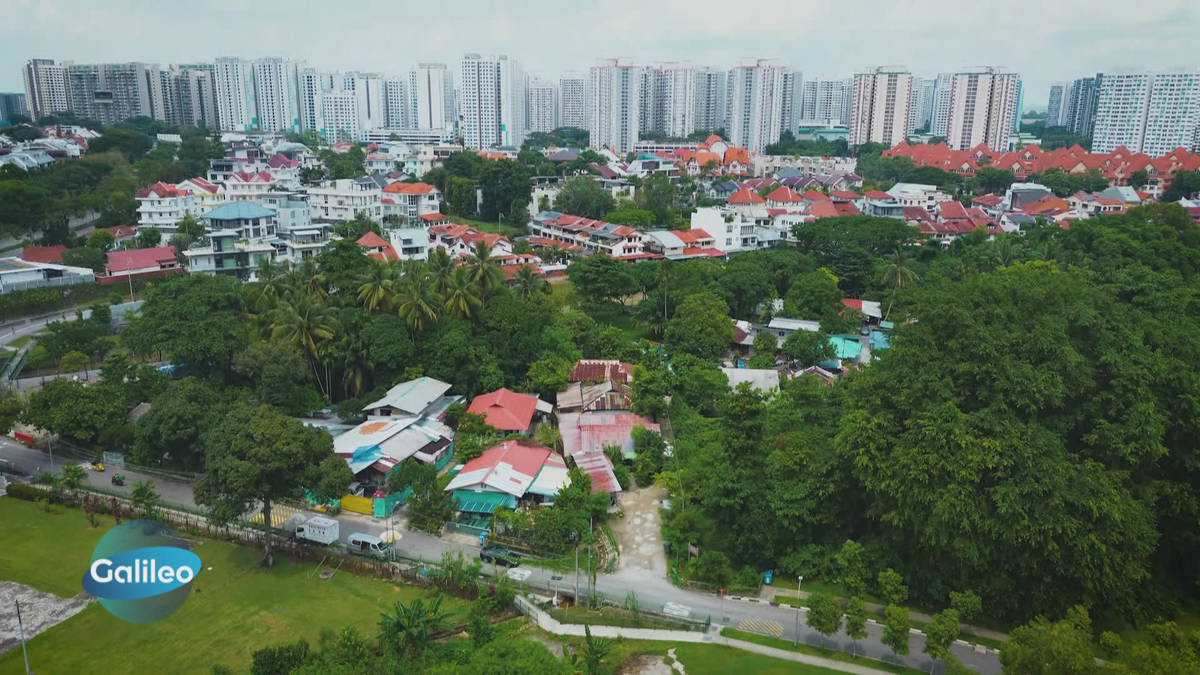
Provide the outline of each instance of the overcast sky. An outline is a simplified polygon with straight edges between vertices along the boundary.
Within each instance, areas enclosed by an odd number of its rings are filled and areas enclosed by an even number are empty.
[[[520,60],[528,73],[555,79],[564,70],[584,70],[599,57],[629,57],[639,64],[670,59],[726,68],[742,58],[771,58],[804,71],[805,77],[846,77],[870,65],[904,65],[924,77],[973,65],[1005,66],[1023,76],[1026,108],[1044,107],[1050,84],[1119,67],[1159,68],[1200,63],[1200,3],[1195,0],[1009,0],[999,3],[969,0],[759,0],[745,4],[728,0],[608,0],[592,3],[575,0],[474,0],[429,2],[362,0],[351,2],[281,2],[146,0],[0,0],[0,91],[22,91],[21,66],[28,58],[48,58],[82,63],[136,61],[167,63],[208,61],[218,56],[275,56],[303,60],[318,68],[404,74],[416,61],[441,61],[456,69],[464,52],[501,53]]]

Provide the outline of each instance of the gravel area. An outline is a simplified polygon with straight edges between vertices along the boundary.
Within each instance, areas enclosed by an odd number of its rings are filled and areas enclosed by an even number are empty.
[[[83,610],[95,598],[83,592],[69,599],[64,599],[50,593],[46,593],[18,583],[6,581],[0,581],[0,627],[0,654],[20,647],[20,643],[16,612],[16,602],[20,603],[22,623],[26,640],[71,617]]]

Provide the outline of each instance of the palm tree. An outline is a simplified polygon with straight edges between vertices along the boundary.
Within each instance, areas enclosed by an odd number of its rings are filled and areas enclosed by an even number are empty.
[[[1021,256],[1020,248],[1015,239],[1010,234],[999,238],[994,242],[991,253],[992,259],[999,267],[1007,266],[1018,260]]]
[[[467,319],[474,313],[475,309],[482,305],[478,288],[472,279],[470,270],[464,266],[458,266],[448,281],[446,287],[442,294],[443,298],[443,309],[447,315],[459,318]]]
[[[601,671],[601,662],[607,655],[611,648],[611,640],[604,638],[593,638],[590,632],[590,626],[585,623],[585,643],[582,647],[583,658],[588,675],[598,675]]]
[[[302,296],[310,296],[318,298],[325,297],[328,293],[326,278],[319,270],[315,260],[311,257],[303,260],[300,265],[290,266],[286,274],[287,294],[293,301]]]
[[[358,301],[369,311],[391,311],[394,303],[396,270],[394,266],[387,262],[374,259],[370,259],[370,265],[358,290]]]
[[[366,388],[365,384],[375,364],[368,347],[364,342],[356,336],[346,340],[345,349],[342,361],[343,371],[343,384],[345,393],[349,396],[354,397],[361,395]]]
[[[514,289],[516,293],[522,297],[526,298],[530,297],[539,292],[544,292],[548,284],[537,274],[531,265],[526,264],[519,267],[514,279]]]
[[[441,605],[445,598],[444,592],[435,598],[427,605],[420,599],[415,599],[407,606],[400,602],[395,603],[393,613],[383,613],[379,622],[382,641],[401,652],[406,651],[415,656],[419,656],[425,649],[431,634],[451,628],[446,613],[441,611]]]
[[[320,354],[320,346],[322,342],[332,339],[339,329],[336,311],[332,308],[303,296],[292,303],[286,303],[271,312],[271,339],[282,340],[296,346],[310,362],[322,393],[328,394],[327,388],[322,382],[317,364]]]
[[[151,517],[159,505],[161,500],[160,495],[154,490],[155,484],[151,481],[134,483],[131,497],[131,501],[134,507],[141,511],[145,517]]]
[[[429,254],[427,264],[428,270],[434,281],[437,292],[444,294],[446,289],[447,283],[455,268],[454,262],[444,248],[438,248]]]
[[[496,260],[491,255],[492,246],[482,239],[475,241],[468,257],[468,263],[471,269],[471,278],[479,287],[484,299],[503,282],[503,274]]]
[[[408,274],[403,279],[398,292],[398,314],[415,333],[423,332],[427,326],[437,321],[440,299],[429,277],[423,274]]]
[[[83,484],[87,482],[87,470],[79,465],[72,464],[63,466],[61,474],[58,480],[58,487],[63,490],[68,492],[75,493],[80,490]]]
[[[884,283],[893,286],[893,293],[883,320],[887,320],[894,303],[896,293],[906,284],[918,282],[920,278],[915,269],[915,257],[910,253],[899,248],[895,253],[884,256],[885,262],[885,268],[883,278]]]
[[[287,285],[287,275],[290,269],[290,264],[287,260],[279,264],[270,258],[262,258],[255,270],[256,281],[247,285],[247,292],[250,305],[260,312],[271,309],[279,298],[285,294]]]

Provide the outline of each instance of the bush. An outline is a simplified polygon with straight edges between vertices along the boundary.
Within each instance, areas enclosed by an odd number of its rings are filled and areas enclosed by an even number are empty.
[[[1099,644],[1106,657],[1110,659],[1115,659],[1120,656],[1122,649],[1122,640],[1118,634],[1110,631],[1103,631],[1099,637]]]
[[[43,499],[48,499],[52,496],[51,492],[43,489],[20,483],[13,483],[8,485],[7,490],[8,496],[26,501],[37,502]]]

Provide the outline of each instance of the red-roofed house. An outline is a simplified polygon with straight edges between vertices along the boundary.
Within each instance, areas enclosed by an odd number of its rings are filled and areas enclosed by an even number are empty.
[[[702,229],[692,229],[687,231],[672,230],[671,232],[683,242],[688,245],[700,248],[709,248],[715,245],[715,238],[706,231]]]
[[[623,259],[633,259],[644,252],[644,233],[632,227],[550,211],[545,211],[533,217],[530,224],[530,234],[539,239],[547,239],[581,247],[586,253],[603,252],[613,257]]]
[[[119,246],[136,238],[138,233],[136,229],[128,225],[113,226],[105,229],[114,236],[114,245]]]
[[[727,203],[736,207],[741,206],[748,206],[764,204],[766,200],[756,192],[748,188],[743,188],[732,194],[727,200]]]
[[[124,250],[108,252],[104,275],[97,276],[97,282],[102,283],[122,282],[132,278],[143,278],[163,276],[182,272],[176,257],[175,248],[170,246],[152,248]]]
[[[815,190],[807,190],[802,195],[805,200],[809,202],[826,202],[831,201],[828,196]]]
[[[815,218],[836,217],[840,215],[832,202],[827,201],[815,201],[810,203],[807,210],[807,214]]]
[[[496,391],[478,396],[471,403],[468,412],[483,415],[490,426],[502,431],[527,434],[531,431],[535,414],[549,414],[553,409],[551,404],[541,401],[537,396],[512,392],[504,387]]]
[[[1125,202],[1120,199],[1101,197],[1094,194],[1079,192],[1067,198],[1066,201],[1069,206],[1087,217],[1094,215],[1119,213],[1125,210]]]
[[[63,264],[62,255],[68,248],[63,245],[44,246],[32,245],[24,248],[19,257],[23,260],[30,262],[42,263]]]
[[[800,205],[805,202],[805,198],[790,187],[785,186],[781,186],[770,192],[766,197],[766,203],[768,207],[777,207],[784,208],[795,205]]]
[[[478,517],[491,515],[498,507],[515,508],[520,500],[528,498],[532,503],[550,503],[561,488],[570,484],[565,460],[551,449],[526,440],[509,440],[501,443],[487,450],[479,457],[467,462],[446,487],[460,512]]]
[[[493,255],[497,256],[508,255],[512,253],[511,242],[505,237],[492,233],[481,233],[468,226],[457,224],[446,224],[429,227],[430,249],[439,248],[444,249],[451,258],[462,258],[469,254],[475,241],[483,241],[491,245]]]
[[[855,203],[851,202],[834,202],[833,205],[839,217],[840,216],[853,216],[862,215],[861,211]]]
[[[831,199],[836,202],[851,202],[861,200],[862,196],[855,192],[846,190],[835,190],[830,193]]]
[[[265,170],[253,173],[241,171],[231,173],[224,183],[227,199],[234,200],[256,199],[268,193],[277,187],[286,187],[269,172]]]
[[[397,182],[383,188],[382,193],[384,200],[391,199],[393,204],[388,205],[385,200],[384,213],[410,218],[423,218],[427,215],[440,214],[443,198],[442,194],[435,186],[424,183],[405,183]]]
[[[869,199],[884,201],[895,201],[894,197],[886,192],[875,190],[870,190],[865,192],[863,196]]]
[[[368,232],[355,242],[366,249],[366,254],[372,258],[384,262],[399,260],[399,257],[392,245],[374,232]]]

